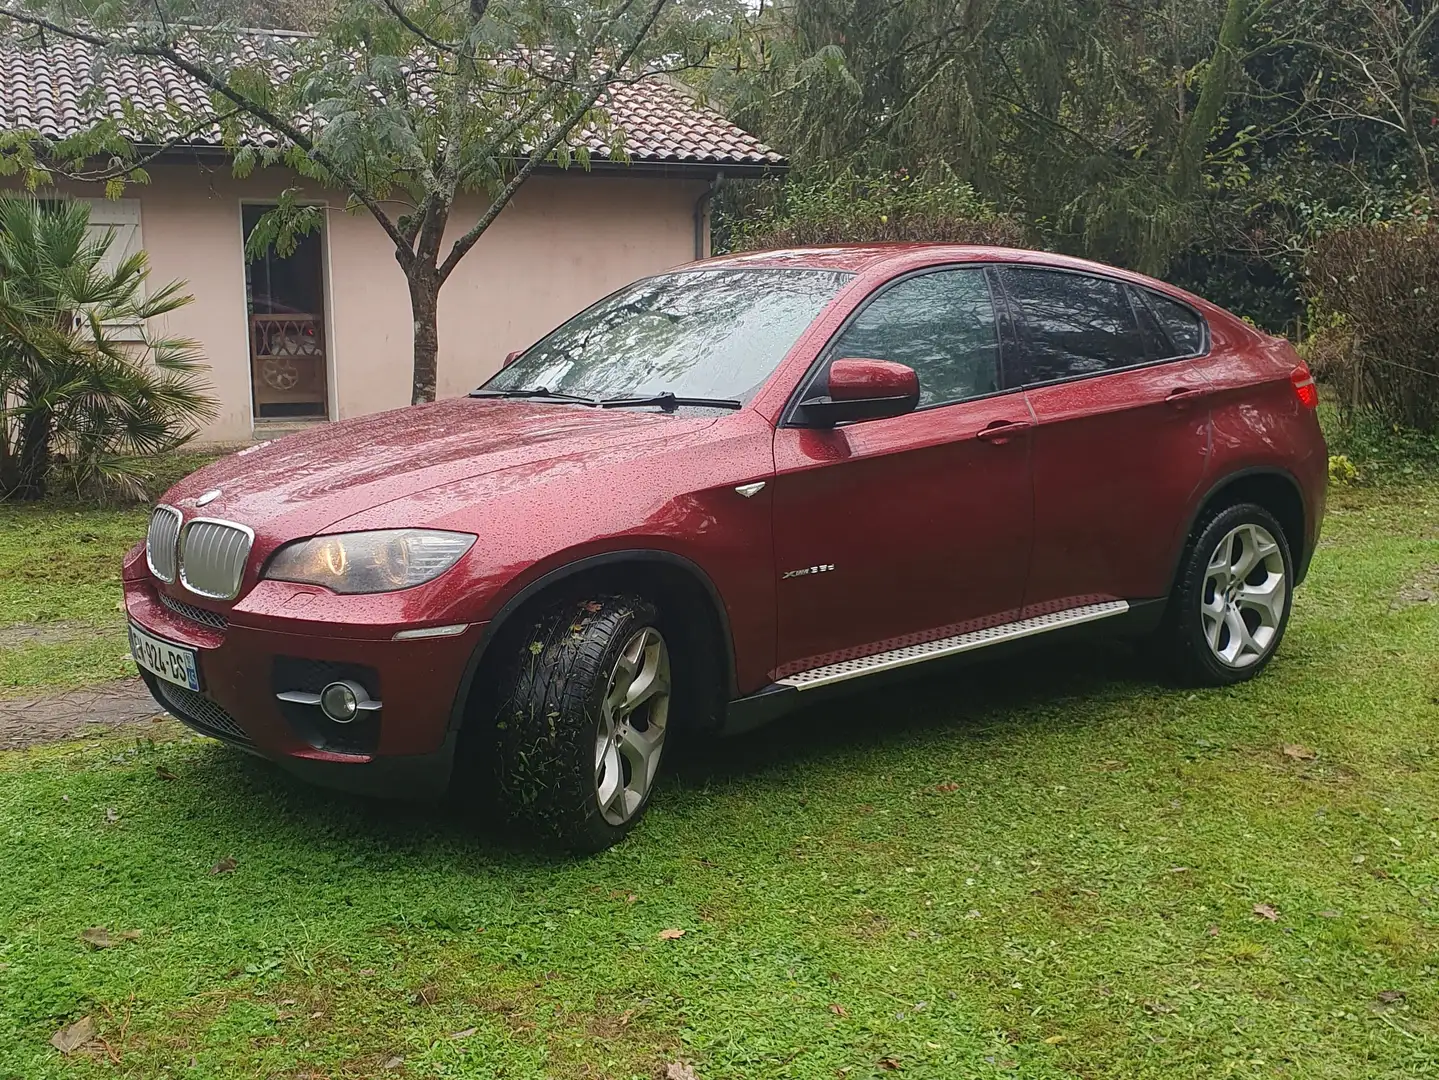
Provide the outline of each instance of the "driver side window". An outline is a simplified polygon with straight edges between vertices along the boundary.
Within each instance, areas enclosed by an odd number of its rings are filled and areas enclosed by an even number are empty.
[[[835,342],[831,356],[887,360],[907,365],[917,373],[920,389],[919,408],[951,404],[1000,390],[998,327],[987,277],[980,267],[931,272],[900,281],[868,303]]]

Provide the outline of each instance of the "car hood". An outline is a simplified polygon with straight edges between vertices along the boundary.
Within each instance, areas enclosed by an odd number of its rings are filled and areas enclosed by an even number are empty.
[[[462,398],[406,408],[331,424],[243,450],[199,470],[170,490],[165,499],[187,513],[239,521],[276,540],[312,535],[345,518],[405,496],[498,471],[532,468],[563,458],[633,451],[633,447],[684,435],[716,422],[713,416],[668,415],[629,409],[602,410],[582,406]],[[215,489],[221,493],[197,510],[196,499]]]

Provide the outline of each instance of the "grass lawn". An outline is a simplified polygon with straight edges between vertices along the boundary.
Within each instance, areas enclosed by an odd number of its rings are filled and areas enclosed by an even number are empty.
[[[1335,493],[1322,548],[1279,657],[1263,678],[1229,692],[1165,690],[1121,647],[1067,648],[858,698],[689,758],[664,783],[648,820],[622,848],[582,862],[520,853],[442,813],[387,807],[306,788],[263,763],[158,725],[155,742],[108,738],[0,756],[0,1077],[652,1077],[670,1061],[691,1061],[698,1077],[1171,1078],[1207,1077],[1408,1078],[1439,1076],[1439,607],[1421,599],[1439,584],[1439,480]],[[15,587],[4,569],[0,622],[34,596],[64,619],[112,608],[114,592],[67,568],[70,585]],[[90,1015],[102,1040],[66,1059],[47,1043],[56,1028]],[[137,515],[84,518],[112,557]],[[96,950],[79,934],[104,926],[119,943]]]
[[[0,503],[0,697],[28,696],[44,689],[80,685],[136,674],[129,656],[120,601],[120,560],[126,550],[145,535],[149,507],[96,508],[62,497],[39,504]],[[200,450],[161,458],[150,486],[157,493],[216,456]],[[15,630],[16,624],[25,625],[25,633]]]

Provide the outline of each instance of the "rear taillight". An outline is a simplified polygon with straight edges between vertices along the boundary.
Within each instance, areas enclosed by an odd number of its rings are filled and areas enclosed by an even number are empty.
[[[1319,395],[1317,387],[1312,375],[1306,366],[1300,365],[1291,372],[1290,380],[1300,403],[1306,408],[1313,409],[1317,407],[1319,402]]]

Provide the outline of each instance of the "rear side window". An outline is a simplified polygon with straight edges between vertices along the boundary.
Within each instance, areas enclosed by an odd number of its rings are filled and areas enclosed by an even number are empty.
[[[834,358],[854,357],[887,360],[907,365],[917,372],[920,388],[919,408],[958,402],[999,390],[999,341],[994,305],[983,269],[957,269],[932,272],[902,280],[871,301],[837,339],[831,353]]]
[[[1136,315],[1123,285],[1108,279],[1060,271],[1009,267],[1000,270],[1001,279],[1021,318],[1025,343],[1021,382],[1031,385],[1126,368],[1145,363],[1149,358]]]
[[[1153,314],[1156,322],[1168,340],[1168,348],[1161,354],[1162,358],[1168,358],[1197,355],[1203,351],[1204,325],[1200,317],[1188,307],[1161,295],[1145,290],[1135,290]]]

